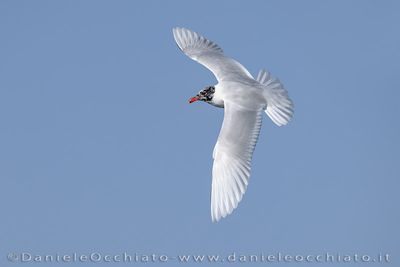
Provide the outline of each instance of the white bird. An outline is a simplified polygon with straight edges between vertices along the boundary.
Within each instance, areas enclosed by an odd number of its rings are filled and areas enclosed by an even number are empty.
[[[213,73],[218,81],[216,85],[206,87],[195,96],[189,99],[189,104],[199,100],[224,109],[224,118],[221,130],[213,152],[213,159],[211,199],[211,217],[213,222],[225,217],[231,213],[237,207],[243,196],[247,187],[250,175],[252,155],[259,135],[262,121],[262,115],[264,111],[275,124],[279,126],[287,124],[293,116],[293,103],[279,80],[272,77],[267,70],[260,70],[257,79],[254,79],[247,69],[235,60],[224,55],[223,50],[215,43],[188,29],[176,27],[173,31],[174,38],[178,46],[187,56],[203,65]]]

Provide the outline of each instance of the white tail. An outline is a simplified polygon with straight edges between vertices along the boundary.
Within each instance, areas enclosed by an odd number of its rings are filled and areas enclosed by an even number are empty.
[[[265,111],[270,118],[276,125],[280,126],[285,125],[290,121],[293,116],[293,101],[289,98],[288,93],[284,88],[282,83],[277,78],[273,78],[267,70],[261,69],[258,75],[257,80],[260,84],[264,85],[264,95],[266,99],[267,103],[267,107]]]

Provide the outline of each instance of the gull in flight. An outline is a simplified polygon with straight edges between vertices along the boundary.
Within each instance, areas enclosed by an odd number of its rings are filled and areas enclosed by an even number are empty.
[[[263,111],[265,111],[269,118],[278,126],[286,125],[293,116],[293,104],[282,84],[278,79],[271,76],[269,72],[262,69],[255,80],[247,69],[238,62],[231,58],[224,55],[223,50],[215,43],[195,32],[184,28],[176,27],[173,31],[174,38],[178,46],[187,56],[208,68],[215,76],[218,82],[216,85],[206,87],[195,96],[189,99],[189,104],[199,100],[217,107],[224,108],[224,120],[213,153],[213,158],[211,200],[211,218],[213,222],[218,221],[230,214],[237,207],[243,196],[247,187],[250,175],[252,155],[260,132]]]

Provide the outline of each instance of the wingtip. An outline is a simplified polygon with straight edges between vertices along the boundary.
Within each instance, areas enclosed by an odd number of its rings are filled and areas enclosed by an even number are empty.
[[[183,27],[176,26],[172,28],[172,32],[175,34],[179,33],[177,32],[183,32],[181,31],[187,30],[187,29]]]
[[[180,27],[173,27],[172,30],[172,32],[174,36],[175,37],[179,28]]]
[[[212,215],[211,218],[212,223],[218,223],[219,222],[220,218],[216,218],[216,217]]]
[[[212,223],[216,223],[220,221],[221,217],[221,215],[216,212],[216,211],[211,208],[211,219]]]

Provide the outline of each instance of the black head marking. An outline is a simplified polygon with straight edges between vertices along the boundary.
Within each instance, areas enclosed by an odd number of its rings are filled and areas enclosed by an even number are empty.
[[[214,95],[215,91],[215,87],[213,86],[210,86],[206,87],[202,90],[199,92],[198,97],[199,95],[199,100],[207,102],[210,102],[212,99]]]

